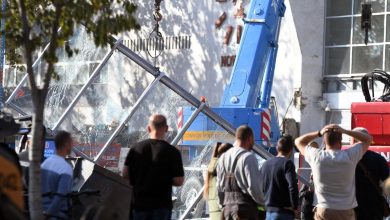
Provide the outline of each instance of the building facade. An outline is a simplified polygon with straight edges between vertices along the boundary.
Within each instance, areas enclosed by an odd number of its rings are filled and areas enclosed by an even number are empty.
[[[346,128],[350,128],[350,106],[352,102],[364,101],[360,83],[361,76],[375,69],[389,70],[390,36],[385,32],[389,26],[390,1],[382,0],[368,1],[372,6],[372,28],[369,33],[368,45],[364,45],[364,32],[361,28],[361,0],[302,0],[300,1],[285,1],[287,9],[281,28],[273,91],[279,110],[279,121],[285,117],[294,119],[300,123],[300,133],[317,130],[327,123],[337,123]],[[205,95],[211,107],[218,105],[224,88],[230,77],[235,54],[238,48],[236,37],[238,26],[242,25],[241,19],[234,16],[238,4],[242,3],[243,7],[247,9],[249,1],[239,1],[235,4],[231,1],[204,1],[187,2],[179,1],[163,1],[161,7],[163,18],[160,24],[160,30],[165,41],[172,46],[161,51],[161,55],[156,60],[156,65],[198,97]],[[152,32],[154,24],[152,17],[153,3],[141,1],[139,5],[139,20],[142,27],[141,31],[131,32],[123,36],[125,42],[142,56],[153,62],[153,58],[149,56],[142,46],[142,39],[147,39]],[[224,12],[227,18],[218,29],[214,24]],[[229,44],[224,44],[224,38],[230,26],[233,30]],[[377,94],[381,93],[381,85],[376,85]]]
[[[319,129],[326,123],[338,123],[349,129],[350,125],[350,106],[353,101],[364,101],[360,83],[360,77],[376,68],[390,71],[390,36],[386,33],[390,25],[390,0],[376,0],[368,1],[372,6],[372,28],[369,33],[368,45],[364,45],[364,31],[360,28],[362,0],[308,0],[292,1],[286,0],[287,11],[282,21],[273,90],[279,112],[279,121],[285,118],[294,118],[300,125],[300,133]],[[211,0],[183,1],[173,0],[161,2],[161,10],[162,18],[159,27],[165,45],[158,49],[159,43],[151,40],[156,34],[153,16],[154,8],[154,1],[135,1],[138,6],[137,17],[142,28],[122,35],[123,43],[141,56],[153,63],[190,92],[198,97],[205,96],[210,106],[218,106],[225,86],[229,80],[236,53],[239,46],[238,33],[243,24],[241,19],[234,16],[240,5],[246,10],[250,0],[237,1]],[[22,78],[23,72],[10,68],[5,70],[4,85],[11,91]],[[91,73],[98,62],[88,61],[84,67]],[[88,76],[76,78],[80,84],[87,80]],[[223,14],[224,18],[220,25],[214,24]],[[381,85],[377,85],[375,94],[380,94]],[[226,40],[226,33],[231,31],[230,38]]]

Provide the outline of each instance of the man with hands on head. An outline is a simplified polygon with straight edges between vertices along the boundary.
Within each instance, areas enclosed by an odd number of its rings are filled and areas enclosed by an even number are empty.
[[[298,149],[310,166],[311,166],[315,188],[314,203],[315,207],[315,220],[355,220],[354,208],[358,206],[355,195],[355,170],[357,164],[367,150],[371,143],[372,137],[368,134],[357,131],[346,130],[335,124],[331,124],[318,131],[306,134],[296,139],[295,143]],[[350,148],[346,150],[341,150],[342,146],[342,134],[346,134],[360,141],[356,143]],[[324,136],[325,151],[308,145],[315,139]]]

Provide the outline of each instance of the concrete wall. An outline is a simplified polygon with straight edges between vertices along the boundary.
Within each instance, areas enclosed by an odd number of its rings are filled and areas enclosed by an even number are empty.
[[[276,63],[274,83],[273,86],[272,94],[276,99],[278,106],[280,123],[284,116],[288,118],[293,118],[299,122],[301,118],[300,110],[299,106],[294,106],[294,90],[298,90],[301,86],[302,61],[301,46],[299,42],[295,21],[293,18],[293,13],[291,5],[296,3],[293,1],[285,1],[287,9],[284,17],[282,21],[279,39],[279,49]]]
[[[299,1],[292,1],[291,8],[297,32],[302,55],[302,73],[301,77],[302,83],[302,92],[301,121],[300,132],[302,133],[317,130],[324,125],[325,111],[320,107],[319,103],[322,99],[322,85],[323,59],[324,25],[324,1],[320,0],[301,0]]]
[[[191,36],[191,48],[179,50],[177,49],[165,50],[157,60],[157,66],[168,75],[185,88],[198,97],[205,95],[210,105],[218,105],[223,91],[223,88],[229,80],[231,68],[221,67],[220,62],[221,56],[228,55],[234,55],[238,47],[234,40],[235,34],[234,32],[231,43],[228,47],[222,43],[227,24],[235,27],[237,22],[233,17],[233,4],[230,2],[221,4],[217,2],[208,0],[192,1],[184,1],[174,0],[172,1],[163,1],[161,7],[161,12],[163,16],[160,30],[163,36]],[[153,1],[137,1],[139,8],[137,12],[142,29],[136,32],[131,32],[123,39],[128,39],[147,38],[152,31],[154,24],[152,13],[154,8]],[[215,21],[224,10],[228,14],[227,18],[223,26],[219,30],[215,29],[214,24]],[[139,55],[153,62],[153,59],[145,52],[140,52]]]

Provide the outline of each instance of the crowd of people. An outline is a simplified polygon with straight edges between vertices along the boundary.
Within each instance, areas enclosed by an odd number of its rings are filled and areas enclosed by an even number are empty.
[[[382,219],[385,215],[384,200],[381,192],[376,192],[380,187],[380,183],[388,177],[389,171],[387,164],[382,156],[374,152],[367,150],[373,139],[364,128],[358,128],[351,131],[343,129],[337,125],[327,125],[321,130],[306,134],[294,140],[291,136],[282,136],[276,145],[277,155],[259,166],[258,160],[252,150],[254,143],[254,135],[252,129],[247,126],[240,126],[236,131],[234,143],[217,143],[212,154],[205,179],[205,187],[204,196],[208,201],[210,220],[234,220],[243,219],[256,220],[260,219],[275,220],[287,220],[294,219],[298,216],[302,219],[332,220],[367,219]],[[134,187],[133,210],[133,219],[139,220],[148,219],[170,219],[172,210],[171,187],[183,184],[183,171],[180,152],[163,140],[168,128],[165,117],[161,115],[154,115],[150,118],[148,128],[150,135],[150,139],[141,142],[132,147],[128,155],[122,175],[130,180],[130,184]],[[295,147],[302,154],[312,170],[312,174],[309,182],[303,185],[299,191],[295,164],[291,160]],[[342,149],[342,134],[349,135],[354,143],[347,149]],[[320,137],[324,139],[322,147],[314,141]]]
[[[285,136],[280,138],[277,144],[277,155],[264,163],[260,169],[256,166],[256,160],[254,155],[251,151],[253,144],[253,134],[250,128],[246,126],[242,126],[237,129],[234,147],[218,158],[214,158],[212,162],[214,168],[217,159],[217,171],[209,169],[209,175],[215,175],[217,179],[206,179],[210,181],[215,181],[217,186],[216,193],[211,191],[215,188],[209,187],[208,194],[219,194],[220,210],[210,209],[210,213],[220,212],[223,219],[229,220],[242,219],[249,219],[286,220],[299,218],[303,219],[330,220],[348,220],[356,219],[361,220],[376,219],[380,220],[387,216],[386,211],[388,207],[381,190],[381,184],[389,175],[389,168],[384,158],[375,152],[367,151],[373,139],[365,128],[357,128],[351,131],[333,124],[326,126],[321,130],[303,135],[293,141],[292,136]],[[313,171],[308,183],[303,185],[299,193],[294,163],[290,160],[295,145]],[[349,135],[352,139],[352,145],[347,149],[342,149],[342,134]],[[319,147],[315,139],[323,137],[323,147]],[[218,215],[212,214],[210,219],[220,219]],[[300,217],[298,211],[301,202],[300,211]],[[207,185],[213,186],[212,182]]]
[[[284,136],[279,139],[276,147],[277,155],[269,159],[260,166],[258,160],[252,150],[255,138],[251,128],[244,125],[239,127],[236,131],[234,143],[216,143],[205,179],[204,198],[208,200],[209,214],[211,220],[258,220],[262,219],[273,220],[292,220],[298,217],[305,220],[352,220],[383,219],[388,208],[382,193],[381,184],[390,175],[388,166],[383,156],[368,150],[373,138],[364,127],[352,130],[346,130],[337,125],[332,124],[326,126],[320,130],[306,134],[293,140],[292,136]],[[166,118],[158,113],[149,118],[148,128],[149,138],[131,146],[122,171],[123,178],[127,179],[132,187],[131,220],[171,220],[173,203],[172,198],[172,187],[184,185],[184,170],[180,151],[165,140],[168,127]],[[55,137],[56,154],[46,159],[42,164],[42,193],[56,192],[63,194],[70,193],[73,185],[72,168],[65,158],[71,153],[73,142],[71,134],[65,131],[59,131]],[[56,196],[44,197],[43,206],[46,216],[55,216],[66,220],[69,207],[66,199]],[[294,153],[294,148],[298,150],[310,167],[312,172],[309,181],[302,185],[299,191],[295,164],[291,159]],[[342,134],[349,135],[352,139],[352,145],[346,149],[342,149]],[[319,137],[323,138],[322,146],[314,142]]]

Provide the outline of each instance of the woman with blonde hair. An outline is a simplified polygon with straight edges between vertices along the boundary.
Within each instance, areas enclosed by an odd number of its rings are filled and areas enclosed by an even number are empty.
[[[218,160],[219,157],[228,150],[233,147],[233,145],[229,143],[222,143],[218,142],[214,148],[213,152],[212,157],[208,166],[208,171],[206,176],[205,183],[204,198],[208,200],[210,219],[211,220],[220,220],[221,218],[221,210],[219,206],[218,199],[218,195],[216,185],[216,179],[217,175],[216,171]]]

